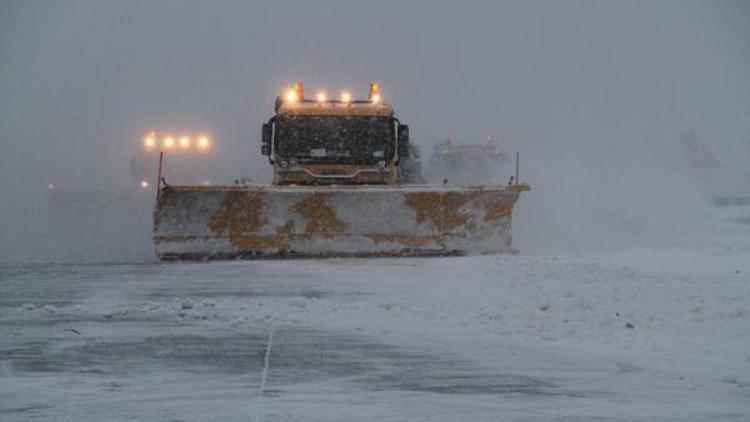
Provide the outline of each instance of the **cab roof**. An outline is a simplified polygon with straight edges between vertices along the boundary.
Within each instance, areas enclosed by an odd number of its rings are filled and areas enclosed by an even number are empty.
[[[394,114],[393,108],[388,104],[380,102],[374,103],[371,101],[350,101],[346,102],[338,100],[317,101],[309,100],[304,100],[293,102],[282,101],[281,97],[276,100],[276,111],[277,115],[300,115],[323,116],[357,116],[392,117]]]

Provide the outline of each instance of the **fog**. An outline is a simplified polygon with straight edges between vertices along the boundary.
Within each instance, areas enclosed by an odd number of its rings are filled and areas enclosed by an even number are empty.
[[[114,218],[79,214],[75,224],[48,218],[47,183],[84,189],[115,190],[127,184],[128,163],[145,130],[153,128],[186,128],[211,132],[228,181],[240,177],[269,182],[272,169],[260,153],[260,125],[273,114],[273,98],[293,81],[302,79],[309,90],[321,88],[333,93],[346,88],[363,97],[370,81],[376,81],[402,121],[410,125],[412,141],[421,146],[427,164],[432,145],[448,137],[461,142],[479,142],[491,133],[509,153],[521,152],[521,180],[533,186],[516,207],[514,232],[518,247],[528,253],[614,247],[623,235],[697,232],[710,201],[705,188],[684,161],[678,138],[680,130],[693,130],[718,158],[728,178],[747,177],[750,134],[750,7],[747,2],[639,1],[387,2],[18,1],[0,2],[0,261],[150,260],[153,246],[148,242],[149,207]]]

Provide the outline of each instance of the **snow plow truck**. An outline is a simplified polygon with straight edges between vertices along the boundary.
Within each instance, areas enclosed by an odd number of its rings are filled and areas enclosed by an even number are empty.
[[[153,225],[156,252],[160,260],[194,260],[367,256],[432,256],[511,252],[511,209],[521,193],[530,187],[517,181],[509,185],[453,186],[416,184],[400,170],[409,167],[409,128],[396,117],[393,108],[382,100],[378,84],[371,84],[367,99],[355,101],[347,91],[337,99],[330,99],[321,91],[313,98],[306,98],[302,83],[295,83],[291,89],[276,98],[274,115],[263,125],[261,150],[273,168],[272,185],[178,186],[159,183]]]

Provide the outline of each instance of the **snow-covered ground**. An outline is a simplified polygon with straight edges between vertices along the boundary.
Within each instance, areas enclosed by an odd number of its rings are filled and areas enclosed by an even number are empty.
[[[0,420],[116,421],[121,420],[205,421],[378,420],[557,420],[574,421],[609,420],[750,421],[750,207],[715,208],[700,233],[634,239],[612,251],[543,255],[534,254],[422,259],[367,259],[237,262],[196,264],[51,265],[0,265]],[[266,381],[261,383],[267,358]]]

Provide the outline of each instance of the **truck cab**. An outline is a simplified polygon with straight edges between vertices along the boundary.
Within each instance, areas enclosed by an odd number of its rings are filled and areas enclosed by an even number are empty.
[[[378,84],[371,84],[368,100],[352,100],[350,93],[344,92],[339,99],[329,99],[321,91],[314,100],[305,98],[302,84],[298,82],[283,96],[277,97],[274,116],[262,127],[262,153],[267,156],[274,169],[273,185],[392,185],[397,183],[398,168],[401,160],[409,155],[409,129],[396,118],[393,108],[381,100]]]

